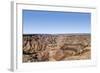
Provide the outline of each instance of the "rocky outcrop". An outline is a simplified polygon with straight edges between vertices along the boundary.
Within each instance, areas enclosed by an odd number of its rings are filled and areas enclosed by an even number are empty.
[[[51,34],[31,34],[33,35],[27,34],[29,35],[23,35],[23,62],[33,62],[48,61],[58,61],[63,60],[67,59],[66,60],[70,57],[74,57],[73,59],[71,58],[71,60],[74,60],[75,58],[75,56],[77,60],[77,57],[76,56],[80,56],[80,59],[82,59],[80,55],[84,54],[85,52],[89,52],[92,50],[90,49],[91,47],[91,35],[89,34],[73,34],[75,35],[69,34],[53,34],[55,35]],[[89,59],[91,55],[90,52],[88,56],[87,54],[85,58],[85,59]]]

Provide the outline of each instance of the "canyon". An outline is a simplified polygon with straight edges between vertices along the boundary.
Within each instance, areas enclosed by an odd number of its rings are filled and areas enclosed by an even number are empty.
[[[23,34],[23,42],[21,43],[23,43],[22,47],[23,46],[22,50],[23,52],[22,54],[23,58],[22,56],[23,63],[32,62],[40,62],[55,61],[63,61],[78,60],[82,60],[91,59],[91,34],[85,33],[80,33],[76,34]]]

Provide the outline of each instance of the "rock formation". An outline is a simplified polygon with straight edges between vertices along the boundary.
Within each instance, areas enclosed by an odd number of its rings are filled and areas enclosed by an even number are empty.
[[[22,48],[23,52],[23,62],[33,62],[48,61],[54,61],[67,60],[72,59],[70,60],[84,59],[88,59],[92,58],[89,56],[91,56],[90,51],[91,53],[91,35],[89,34],[25,34],[27,35],[23,35],[23,50]],[[86,53],[88,54],[83,54]],[[82,58],[83,57],[85,58]]]

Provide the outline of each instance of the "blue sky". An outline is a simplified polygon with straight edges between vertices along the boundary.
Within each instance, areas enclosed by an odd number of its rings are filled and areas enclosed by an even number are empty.
[[[59,34],[66,33],[90,33],[91,31],[91,15],[90,13],[86,13],[72,12],[62,12],[50,11],[46,11],[30,10],[23,10],[23,15],[22,13],[23,17],[22,15],[23,19],[23,33],[26,34],[31,34],[38,33],[36,34],[41,33],[51,34],[54,33],[52,34],[59,33]]]

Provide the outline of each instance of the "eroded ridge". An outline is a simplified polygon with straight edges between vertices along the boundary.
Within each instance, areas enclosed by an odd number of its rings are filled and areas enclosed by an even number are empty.
[[[91,59],[91,35],[89,34],[27,34],[23,35],[23,50],[22,48],[23,52],[23,62],[34,62],[49,61],[54,61],[69,60],[76,60]]]

